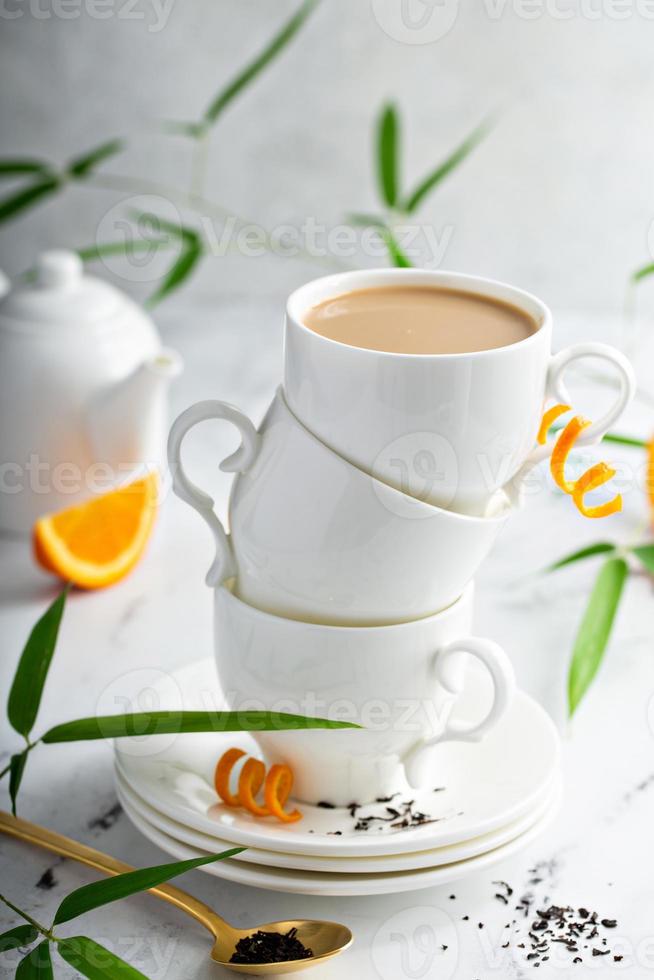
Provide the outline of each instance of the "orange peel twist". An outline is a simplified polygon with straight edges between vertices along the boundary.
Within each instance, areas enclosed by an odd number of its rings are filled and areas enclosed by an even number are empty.
[[[286,811],[284,807],[290,795],[293,784],[293,773],[288,765],[274,764],[267,773],[263,762],[253,757],[247,758],[239,774],[238,792],[234,795],[229,788],[230,777],[235,764],[247,754],[238,748],[230,748],[222,755],[217,764],[214,775],[214,783],[217,794],[224,803],[231,807],[243,807],[255,816],[260,817],[272,816],[284,823],[294,822],[302,818],[300,810]],[[256,797],[263,786],[264,805],[257,803]]]
[[[622,508],[622,495],[618,494],[610,500],[600,505],[589,507],[584,502],[585,494],[608,482],[617,472],[605,462],[597,463],[591,467],[575,481],[568,480],[565,476],[565,465],[569,455],[583,431],[592,424],[589,420],[577,415],[567,423],[557,438],[550,459],[550,471],[555,482],[562,491],[571,496],[580,513],[589,518],[600,518],[619,512]],[[539,444],[545,444],[550,427],[556,419],[571,410],[569,405],[557,404],[544,413],[537,439]],[[650,445],[648,486],[654,504],[654,439]]]

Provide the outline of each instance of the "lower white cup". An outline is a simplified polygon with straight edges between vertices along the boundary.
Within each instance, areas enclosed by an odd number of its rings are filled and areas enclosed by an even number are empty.
[[[473,517],[434,507],[376,480],[329,449],[298,422],[288,408],[280,388],[258,432],[248,418],[236,408],[219,401],[201,402],[184,411],[171,428],[168,453],[175,492],[205,518],[216,539],[216,557],[206,581],[213,586],[235,577],[237,594],[250,604],[280,616],[324,623],[376,625],[417,619],[449,605],[458,598],[486,556],[511,510],[502,492],[496,498],[499,513],[493,517]],[[181,464],[181,449],[184,436],[195,424],[210,418],[222,418],[237,426],[243,439],[240,449],[220,466],[224,470],[240,472],[229,499],[231,535],[227,535],[213,509],[213,500],[190,481]]]
[[[497,722],[510,704],[516,683],[508,656],[495,642],[470,635],[473,604],[472,583],[455,603],[437,614],[413,622],[377,627],[334,626],[306,623],[275,616],[248,605],[223,586],[215,590],[215,650],[218,673],[228,705],[234,710],[268,710],[353,722],[363,727],[359,730],[252,731],[268,762],[289,764],[295,776],[293,795],[310,804],[326,801],[339,806],[370,801],[402,788],[404,775],[414,787],[437,784],[438,772],[432,770],[430,747],[445,740],[480,741]],[[451,721],[450,713],[465,684],[466,664],[470,656],[480,661],[489,673],[493,689],[492,702],[484,717],[474,722]]]

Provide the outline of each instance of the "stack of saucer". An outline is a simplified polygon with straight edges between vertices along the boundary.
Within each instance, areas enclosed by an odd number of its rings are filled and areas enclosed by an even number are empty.
[[[439,747],[434,766],[435,783],[417,792],[404,785],[391,799],[344,808],[300,804],[304,819],[289,826],[222,805],[215,795],[213,776],[216,760],[226,748],[237,746],[249,754],[258,754],[257,745],[248,734],[195,734],[119,740],[116,744],[115,768],[119,798],[130,819],[145,836],[177,859],[195,857],[240,845],[248,847],[238,857],[206,866],[203,870],[220,878],[264,888],[304,894],[340,896],[396,893],[444,883],[487,868],[523,848],[543,830],[556,811],[560,799],[559,738],[547,714],[530,698],[519,691],[505,715],[479,747],[448,742]],[[221,710],[225,705],[211,660],[181,668],[152,692],[165,704],[172,686],[183,692],[183,709]],[[475,717],[483,706],[485,693],[480,678],[474,674],[455,710],[459,719]]]
[[[183,737],[154,761],[118,757],[120,794],[136,823],[174,853],[212,849],[226,841],[250,845],[244,857],[212,867],[212,873],[286,890],[349,894],[417,887],[471,871],[520,847],[540,828],[558,800],[556,737],[540,709],[516,689],[510,658],[494,641],[472,634],[473,578],[511,512],[526,474],[550,449],[533,449],[546,397],[567,401],[561,378],[569,362],[587,355],[609,360],[620,375],[614,405],[600,421],[584,430],[583,441],[597,441],[623,410],[633,391],[632,370],[619,352],[598,344],[579,345],[550,357],[551,317],[545,305],[520,290],[472,277],[404,269],[343,274],[319,280],[293,293],[287,308],[285,378],[258,430],[238,409],[219,401],[199,402],[176,419],[168,442],[174,491],[204,516],[216,540],[216,556],[206,581],[214,588],[216,668],[226,707],[353,721],[357,730],[265,730],[246,737]],[[241,745],[267,762],[290,767],[303,820],[289,828],[219,805],[210,778],[222,749]],[[210,417],[227,420],[241,432],[241,446],[221,467],[239,474],[231,492],[229,537],[213,510],[213,501],[190,481],[181,464],[181,444],[189,428]],[[190,697],[199,684],[192,670],[182,686]],[[438,348],[438,321],[449,346]],[[461,339],[446,318],[451,314],[461,328]],[[413,325],[415,296],[422,312]]]

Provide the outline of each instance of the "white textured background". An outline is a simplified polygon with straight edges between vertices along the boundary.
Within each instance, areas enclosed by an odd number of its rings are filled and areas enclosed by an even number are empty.
[[[420,221],[454,229],[442,266],[509,279],[536,292],[558,309],[621,310],[628,273],[651,258],[647,235],[654,215],[654,69],[654,3],[647,0],[517,0],[469,2],[405,0],[410,17],[425,16],[426,28],[406,31],[413,41],[456,18],[445,36],[431,43],[409,44],[388,35],[379,22],[401,17],[401,1],[373,0],[325,0],[287,52],[221,119],[212,136],[207,191],[212,198],[270,227],[311,217],[332,227],[349,208],[371,209],[375,204],[370,155],[372,121],[385,98],[397,99],[404,117],[406,183],[413,183],[488,113],[499,110],[501,119],[488,139],[421,209]],[[291,0],[173,0],[162,14],[151,0],[137,0],[131,11],[124,0],[59,0],[1,0],[0,99],[4,155],[37,155],[59,162],[112,136],[127,136],[130,149],[104,166],[101,173],[142,176],[186,187],[190,176],[190,145],[184,138],[160,135],[160,120],[198,118],[213,94],[261,47],[297,5]],[[125,194],[79,186],[0,229],[2,267],[13,273],[26,267],[43,244],[87,245],[96,239],[101,219]],[[187,288],[187,297],[197,300],[249,290],[280,298],[291,286],[321,271],[319,265],[276,257],[248,258],[234,254],[208,260]],[[654,309],[654,283],[641,289],[641,309]]]

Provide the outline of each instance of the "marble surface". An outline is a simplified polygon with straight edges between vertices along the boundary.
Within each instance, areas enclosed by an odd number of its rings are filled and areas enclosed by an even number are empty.
[[[467,980],[529,976],[533,969],[521,949],[503,948],[505,924],[515,917],[495,897],[494,878],[511,882],[517,896],[532,890],[536,902],[581,905],[619,921],[610,945],[625,958],[615,963],[612,956],[572,967],[570,954],[554,954],[537,976],[562,977],[614,973],[640,979],[654,974],[654,886],[652,882],[651,837],[654,814],[654,598],[651,579],[641,573],[630,576],[607,655],[593,689],[570,726],[565,721],[565,679],[571,644],[598,566],[594,560],[548,576],[533,574],[550,560],[599,538],[629,542],[647,535],[644,493],[636,484],[644,462],[640,451],[610,446],[610,458],[621,461],[625,513],[598,526],[577,516],[568,500],[553,490],[545,472],[526,508],[512,519],[478,578],[476,629],[504,644],[515,665],[520,684],[551,712],[563,735],[565,796],[561,813],[549,830],[523,853],[493,870],[447,886],[410,894],[338,900],[287,896],[228,884],[194,871],[179,883],[240,925],[297,915],[340,919],[353,928],[357,942],[344,958],[316,969],[315,977],[396,980],[423,978]],[[202,581],[212,555],[210,538],[197,515],[170,495],[145,560],[127,580],[107,592],[71,595],[36,728],[88,714],[121,710],[122,699],[143,687],[143,679],[211,653],[211,598]],[[209,306],[170,305],[160,319],[167,340],[182,349],[188,368],[174,390],[172,412],[206,396],[226,398],[260,418],[278,380],[281,366],[281,296]],[[111,745],[99,742],[39,747],[31,756],[20,799],[22,815],[140,866],[163,861],[163,854],[142,838],[119,809],[113,785]],[[210,943],[201,928],[171,908],[145,895],[90,914],[61,932],[87,934],[111,947],[154,980],[201,980],[223,974],[208,958]],[[35,570],[25,541],[5,538],[0,542],[0,673],[4,698],[29,629],[56,592],[51,579]],[[87,870],[12,841],[0,840],[2,892],[46,923],[64,894],[95,876]],[[211,423],[191,435],[187,453],[190,471],[224,506],[230,481],[216,465],[236,440],[227,427]],[[559,317],[556,344],[592,335],[618,339],[615,324],[577,316]],[[622,430],[642,438],[653,430],[651,399],[645,392],[625,418]],[[577,395],[589,412],[607,392],[591,392],[582,378]],[[18,743],[3,719],[1,765]],[[10,953],[0,965],[0,974],[10,976],[17,958]],[[0,929],[14,925],[15,917],[0,908]],[[60,960],[55,975],[75,976]],[[647,362],[645,348],[639,347],[638,366]]]

